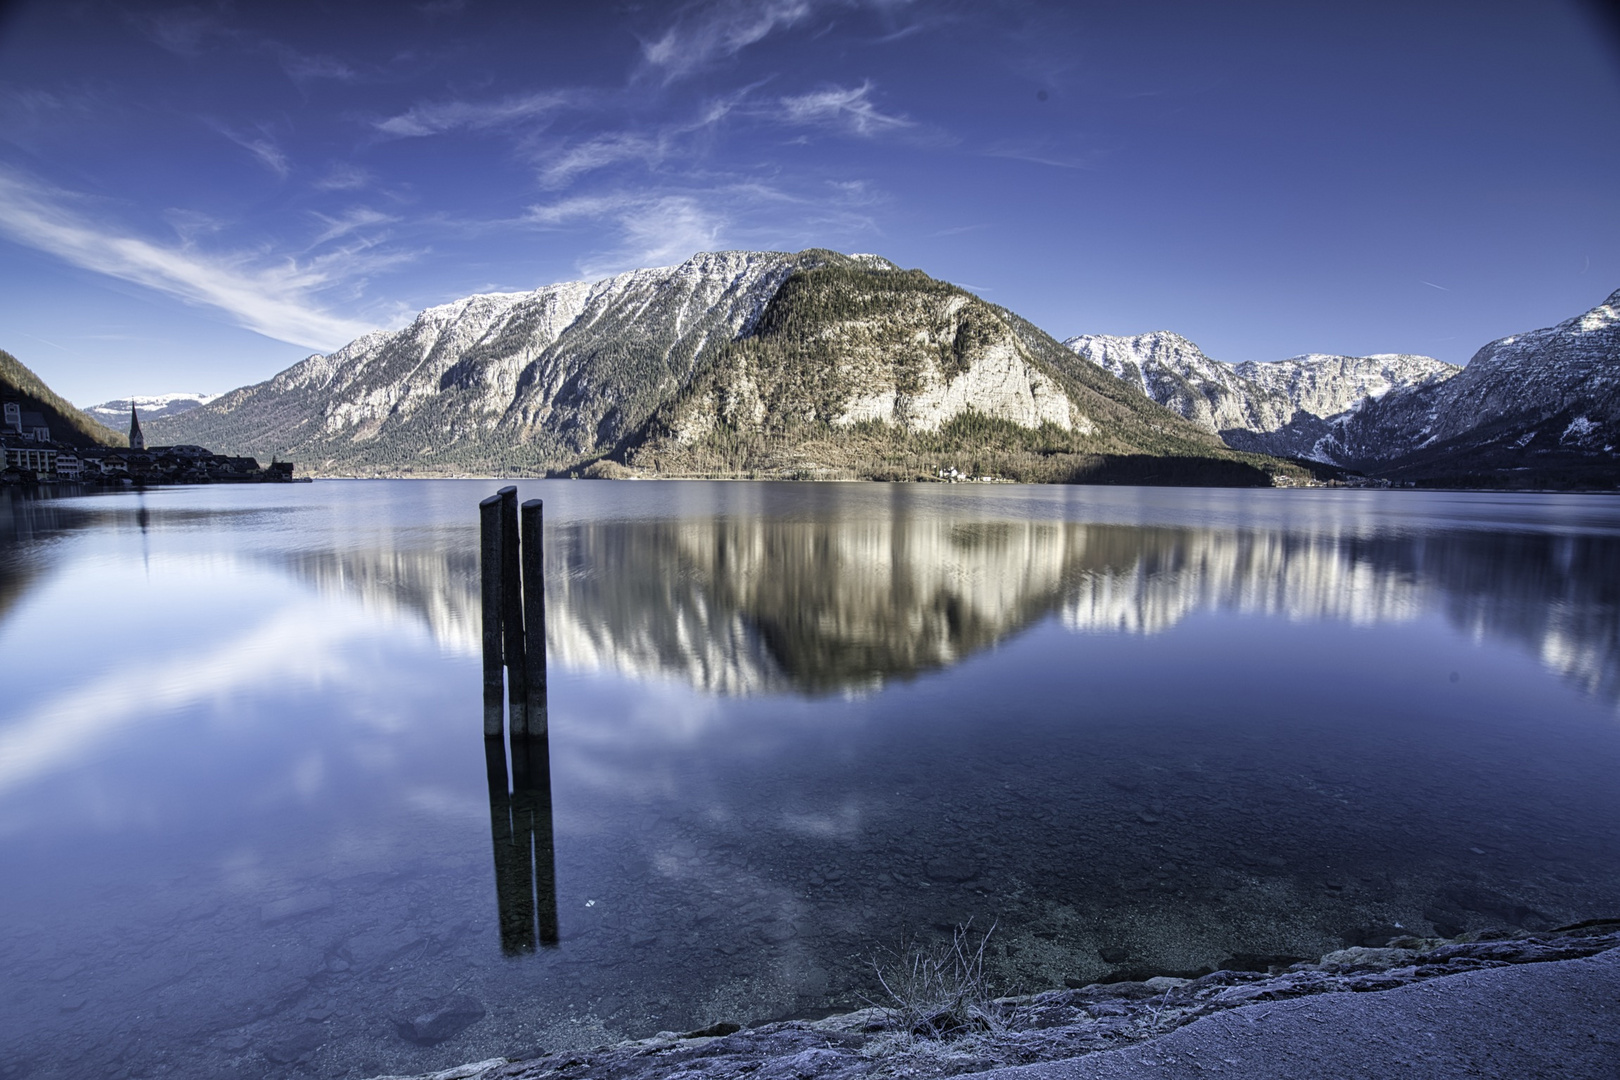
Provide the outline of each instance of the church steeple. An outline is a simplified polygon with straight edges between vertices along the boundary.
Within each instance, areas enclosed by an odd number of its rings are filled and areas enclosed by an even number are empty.
[[[144,436],[141,429],[133,400],[131,400],[131,417],[129,433],[129,445],[131,450],[145,450]]]

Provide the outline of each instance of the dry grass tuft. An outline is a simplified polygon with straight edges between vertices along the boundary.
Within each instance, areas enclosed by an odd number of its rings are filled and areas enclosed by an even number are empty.
[[[915,940],[903,943],[899,950],[872,958],[871,964],[888,1000],[867,1002],[883,1010],[891,1029],[907,1038],[945,1040],[976,1032],[999,1032],[1006,1024],[985,977],[985,951],[996,926],[975,938],[971,921],[954,929],[951,943],[924,944]]]

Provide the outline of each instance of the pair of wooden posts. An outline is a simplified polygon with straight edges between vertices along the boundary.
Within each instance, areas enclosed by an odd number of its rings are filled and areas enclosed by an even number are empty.
[[[519,513],[516,488],[508,485],[480,503],[484,697],[484,733],[487,738],[501,738],[506,724],[503,698],[510,698],[510,736],[545,738],[548,732],[546,678],[545,593],[542,529],[544,503],[537,499],[524,502]]]

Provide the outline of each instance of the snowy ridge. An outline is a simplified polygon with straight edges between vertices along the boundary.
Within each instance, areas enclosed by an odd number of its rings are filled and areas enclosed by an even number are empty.
[[[1613,467],[1620,442],[1620,294],[1618,290],[1593,309],[1553,326],[1492,341],[1462,369],[1421,355],[1393,354],[1354,357],[1308,354],[1272,363],[1247,362],[1231,366],[1210,359],[1188,340],[1164,331],[1134,337],[1080,336],[1064,342],[1069,348],[1240,449],[1400,475],[1537,468]]]
[[[131,406],[136,407],[143,420],[174,416],[215,400],[222,395],[177,392],[157,395],[139,395],[129,398],[113,399],[83,410],[102,423],[120,431],[128,424]]]
[[[1241,449],[1331,461],[1332,441],[1327,432],[1315,429],[1302,436],[1288,427],[1344,417],[1395,389],[1447,378],[1459,369],[1428,357],[1399,354],[1352,357],[1312,353],[1270,363],[1245,362],[1234,366],[1210,358],[1188,339],[1165,330],[1135,336],[1081,335],[1063,342],[1072,351],[1140,389],[1145,395]]]
[[[1337,459],[1359,468],[1388,470],[1393,475],[1419,475],[1439,469],[1455,471],[1501,471],[1593,469],[1613,471],[1620,439],[1620,291],[1592,309],[1551,327],[1501,338],[1484,346],[1456,376],[1436,383],[1411,386],[1378,399],[1342,424],[1332,446]]]
[[[587,453],[612,444],[688,378],[702,349],[748,332],[786,276],[818,256],[763,252],[702,253],[676,266],[634,270],[595,282],[562,282],[526,292],[481,294],[425,309],[404,329],[370,333],[332,353],[311,356],[263,383],[233,391],[181,421],[177,434],[209,445],[253,438],[311,455],[354,456],[357,445],[372,443],[380,456],[400,459],[490,441],[506,445],[532,444],[534,457]]]

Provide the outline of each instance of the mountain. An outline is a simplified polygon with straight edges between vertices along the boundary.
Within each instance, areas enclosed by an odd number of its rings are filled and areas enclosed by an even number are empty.
[[[1194,343],[1175,333],[1161,331],[1130,337],[1085,334],[1064,341],[1066,347],[1207,430],[1219,434],[1229,446],[1249,451],[1342,464],[1318,444],[1334,430],[1331,422],[1394,390],[1425,385],[1451,377],[1460,369],[1429,357],[1404,354],[1384,354],[1362,357],[1310,354],[1274,362],[1231,365],[1208,358]]]
[[[1590,311],[1548,328],[1502,338],[1483,346],[1457,376],[1433,385],[1413,387],[1373,403],[1345,427],[1338,451],[1347,463],[1394,479],[1442,485],[1573,486],[1616,486],[1620,481],[1620,297],[1618,290]]]
[[[166,394],[115,399],[85,408],[85,412],[105,425],[116,430],[128,428],[131,405],[138,408],[142,423],[179,414],[215,400],[219,395],[184,393],[171,393]]]
[[[25,412],[39,412],[45,420],[53,441],[68,446],[127,446],[127,437],[103,425],[51,391],[39,377],[8,352],[0,349],[0,399],[18,401]]]
[[[1210,359],[1188,340],[1166,331],[1130,337],[1082,336],[1064,344],[1134,389],[1220,436],[1233,449],[1332,464],[1396,482],[1444,486],[1610,487],[1620,483],[1620,291],[1591,310],[1552,327],[1506,337],[1484,346],[1462,369],[1422,356],[1384,355],[1359,358],[1309,355],[1271,363],[1224,364]]]
[[[403,331],[370,333],[328,355],[314,355],[263,383],[233,391],[206,405],[153,425],[154,436],[235,451],[294,455],[317,472],[438,473],[540,468],[595,456],[641,422],[687,378],[710,339],[728,340],[748,330],[778,285],[814,252],[799,256],[728,252],[697,256],[678,267],[634,271],[594,283],[568,282],[525,293],[479,295],[425,310]]]
[[[524,293],[476,296],[427,310],[404,330],[370,334],[329,355],[311,357],[269,380],[151,425],[152,440],[199,443],[225,452],[292,455],[315,473],[373,475],[588,471],[590,475],[707,475],[931,477],[941,468],[1020,479],[1264,484],[1290,466],[1230,450],[1219,439],[1123,387],[1017,316],[954,286],[873,256],[803,251],[703,253],[678,266],[634,271],[594,283],[563,283]]]

